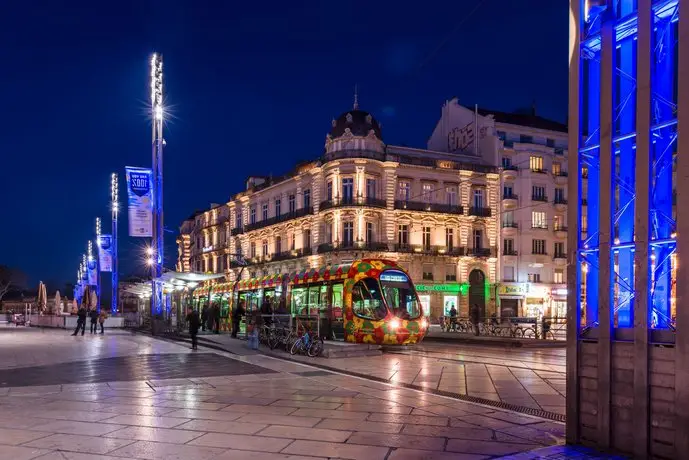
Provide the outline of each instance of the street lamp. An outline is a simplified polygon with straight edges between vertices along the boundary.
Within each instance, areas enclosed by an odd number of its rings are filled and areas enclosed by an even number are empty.
[[[100,313],[101,303],[101,272],[100,261],[99,257],[101,249],[101,221],[100,217],[96,217],[96,243],[98,251],[96,258],[97,282],[96,288],[97,302],[97,309]]]
[[[163,285],[156,281],[162,276],[164,256],[163,198],[163,123],[164,119],[163,96],[163,60],[160,54],[154,53],[151,58],[150,65],[150,90],[152,117],[152,165],[154,186],[153,205],[153,235],[152,242],[153,260],[151,273],[152,279],[152,297],[151,301],[152,315],[162,314],[163,302]]]
[[[117,173],[111,173],[111,210],[112,226],[111,230],[112,234],[112,270],[111,272],[112,278],[111,314],[116,314],[118,310],[118,237],[117,233],[118,213],[118,190],[119,186]]]

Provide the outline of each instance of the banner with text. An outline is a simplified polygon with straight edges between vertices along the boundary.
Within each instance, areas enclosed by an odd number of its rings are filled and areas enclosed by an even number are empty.
[[[152,237],[153,217],[153,175],[151,169],[130,167],[126,167],[126,177],[128,196],[128,207],[129,235],[135,237]]]
[[[99,256],[99,267],[101,272],[112,272],[113,252],[112,235],[101,235],[100,238],[98,250]]]
[[[95,286],[98,284],[97,273],[97,265],[95,261],[92,261],[87,263],[88,269],[87,267],[88,276],[87,274],[88,280],[88,285]]]

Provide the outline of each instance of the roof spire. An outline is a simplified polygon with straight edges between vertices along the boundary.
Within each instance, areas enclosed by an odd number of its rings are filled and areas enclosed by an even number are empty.
[[[359,109],[358,98],[358,85],[355,84],[354,93],[354,99],[353,110],[357,110]]]

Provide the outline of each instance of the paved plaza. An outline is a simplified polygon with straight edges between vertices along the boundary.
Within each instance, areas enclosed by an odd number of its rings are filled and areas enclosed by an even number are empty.
[[[424,342],[422,346],[406,349],[391,349],[381,356],[369,356],[343,359],[339,358],[329,359],[321,358],[316,361],[308,357],[298,356],[289,358],[305,363],[315,363],[343,373],[371,377],[383,381],[421,389],[429,389],[488,404],[499,403],[512,410],[545,416],[555,420],[564,420],[566,395],[565,386],[565,350],[561,348],[517,348],[494,346],[447,344]],[[220,335],[203,337],[224,346],[236,347],[229,337]],[[277,354],[287,357],[286,353]]]
[[[0,328],[0,460],[115,459],[300,459],[323,458],[367,459],[476,459],[518,454],[563,443],[563,424],[482,405],[331,372],[259,354],[236,355],[210,351],[193,352],[185,345],[122,332],[98,336],[70,337],[68,331]],[[418,357],[393,354],[397,360],[414,362]]]

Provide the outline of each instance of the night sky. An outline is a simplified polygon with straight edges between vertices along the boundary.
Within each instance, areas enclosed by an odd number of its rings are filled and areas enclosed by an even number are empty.
[[[165,179],[166,266],[173,267],[176,256],[175,236],[180,223],[196,209],[203,209],[240,191],[247,175],[284,174],[298,161],[320,156],[332,118],[351,108],[354,85],[358,83],[360,106],[381,121],[385,143],[425,147],[445,100],[458,96],[460,103],[507,111],[536,104],[539,115],[565,122],[567,102],[568,1],[562,0],[470,0],[411,3],[388,1],[354,2],[302,1],[290,2],[170,1],[120,0],[115,2],[30,0],[4,3],[0,19],[0,263],[26,271],[32,285],[40,279],[48,282],[49,291],[73,281],[88,239],[93,237],[95,216],[104,218],[104,232],[109,231],[109,173],[119,171],[121,203],[125,201],[124,165],[148,167],[151,163],[151,129],[147,110],[149,54],[156,50],[164,55],[166,103],[174,117],[166,124]],[[123,273],[142,271],[144,239],[121,238],[120,249]],[[119,228],[121,236],[128,231],[124,213]]]

